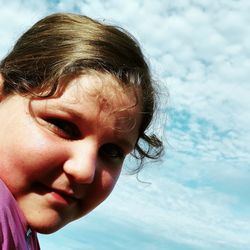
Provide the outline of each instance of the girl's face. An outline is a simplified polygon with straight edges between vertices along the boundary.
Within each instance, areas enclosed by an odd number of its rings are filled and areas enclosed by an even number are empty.
[[[16,199],[29,225],[40,233],[52,233],[72,221],[84,215],[93,209],[109,195],[118,179],[125,156],[133,149],[137,140],[141,117],[139,105],[132,90],[124,91],[112,76],[100,73],[91,73],[70,80],[68,86],[59,97],[37,99],[15,95],[5,97],[1,95],[0,106],[0,177],[8,187]]]

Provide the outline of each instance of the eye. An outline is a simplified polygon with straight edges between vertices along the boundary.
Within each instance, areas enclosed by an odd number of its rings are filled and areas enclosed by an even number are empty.
[[[73,123],[63,119],[57,118],[45,118],[47,119],[43,119],[49,124],[50,129],[57,133],[58,134],[62,137],[66,139],[75,140],[80,138],[81,134],[77,126]]]
[[[116,160],[122,161],[125,157],[125,155],[122,149],[118,146],[114,144],[110,143],[102,145],[102,146],[99,151],[101,158],[102,156],[105,160],[112,161],[118,161]]]

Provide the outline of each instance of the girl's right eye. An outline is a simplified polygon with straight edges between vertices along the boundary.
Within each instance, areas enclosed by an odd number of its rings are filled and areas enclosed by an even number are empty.
[[[45,120],[49,126],[49,129],[58,134],[62,137],[69,140],[76,140],[80,138],[81,134],[81,133],[78,127],[73,123],[63,119],[59,118],[47,118],[43,120]]]

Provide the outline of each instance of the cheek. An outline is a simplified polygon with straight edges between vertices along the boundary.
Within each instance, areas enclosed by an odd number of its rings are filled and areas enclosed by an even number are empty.
[[[84,206],[89,213],[92,210],[105,200],[109,195],[112,191],[118,179],[120,174],[120,170],[115,171],[111,171],[103,170],[102,171],[98,173],[95,179],[93,184],[89,187],[87,194],[87,195],[84,199]]]
[[[35,181],[39,180],[43,174],[46,175],[50,170],[56,162],[55,156],[58,155],[57,150],[53,142],[48,140],[42,133],[35,129],[26,129],[31,132],[29,133],[23,130],[22,132],[17,130],[7,139],[4,149],[0,152],[3,157],[1,161],[0,171],[1,170],[0,176],[11,190],[14,194],[20,192],[24,192]]]
[[[112,171],[103,170],[100,176],[101,181],[101,188],[106,191],[107,195],[109,195],[113,189],[116,184],[118,179],[120,175],[121,170],[119,169],[120,170],[116,169],[118,170],[110,170]]]
[[[98,199],[97,202],[100,203],[107,198],[112,191],[117,182],[118,179],[120,174],[120,170],[111,170],[103,169],[98,175],[95,181],[94,182],[95,191],[97,194]]]

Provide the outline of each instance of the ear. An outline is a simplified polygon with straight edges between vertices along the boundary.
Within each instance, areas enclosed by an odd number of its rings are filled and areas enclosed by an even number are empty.
[[[4,96],[3,92],[4,80],[4,79],[1,73],[0,74],[0,102],[1,102]]]
[[[0,73],[0,84],[1,86],[4,80],[3,75],[2,77],[2,73]]]

